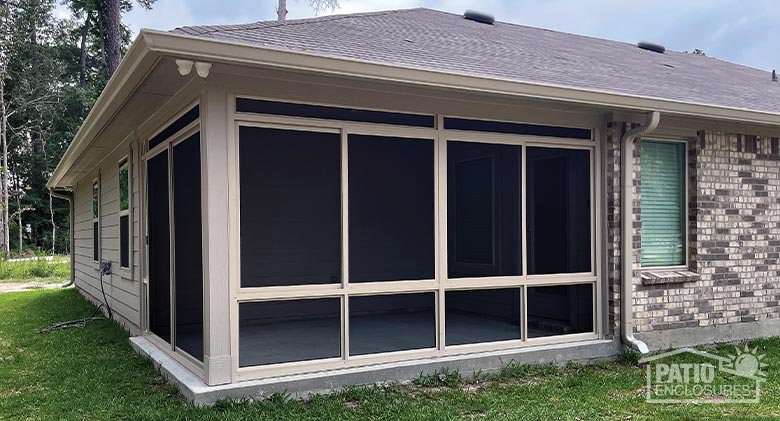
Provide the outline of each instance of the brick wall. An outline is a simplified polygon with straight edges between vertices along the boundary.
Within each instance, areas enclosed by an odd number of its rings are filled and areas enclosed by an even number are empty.
[[[702,131],[697,138],[688,141],[689,165],[689,269],[700,276],[692,281],[646,285],[642,283],[638,257],[641,249],[639,207],[641,203],[641,160],[639,148],[635,149],[634,257],[634,332],[648,335],[673,329],[753,322],[780,318],[780,166],[780,140],[776,138]],[[608,210],[607,265],[610,302],[608,306],[611,328],[616,334],[619,324],[620,235],[620,137],[626,129],[626,123],[610,123],[607,129]]]

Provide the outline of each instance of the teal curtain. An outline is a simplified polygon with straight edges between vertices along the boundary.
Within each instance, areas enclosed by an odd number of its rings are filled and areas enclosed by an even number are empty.
[[[651,267],[681,265],[685,263],[686,240],[685,225],[685,210],[686,206],[685,189],[685,144],[679,142],[643,141],[641,143],[641,243],[642,247],[641,260],[642,267]]]

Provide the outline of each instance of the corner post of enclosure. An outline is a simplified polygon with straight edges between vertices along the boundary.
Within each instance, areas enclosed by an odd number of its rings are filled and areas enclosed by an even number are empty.
[[[227,93],[204,84],[205,88],[201,96],[202,115],[201,120],[201,164],[204,236],[203,249],[204,285],[204,336],[205,342],[204,371],[206,383],[211,386],[230,383],[232,379],[232,368],[230,344],[230,312],[229,261],[228,256],[229,244],[228,145]]]

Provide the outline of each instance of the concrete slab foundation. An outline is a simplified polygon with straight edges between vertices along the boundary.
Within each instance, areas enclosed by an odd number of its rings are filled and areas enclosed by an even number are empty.
[[[727,343],[753,339],[780,336],[780,320],[763,320],[759,322],[749,322],[674,329],[662,330],[654,332],[637,333],[636,337],[643,341],[654,351],[723,343]]]
[[[432,374],[444,368],[455,369],[467,378],[475,374],[496,372],[511,362],[527,364],[563,364],[569,362],[585,363],[613,359],[620,351],[619,340],[595,340],[462,355],[441,357],[334,370],[306,374],[274,377],[260,380],[247,381],[217,386],[208,386],[199,378],[143,337],[131,337],[130,342],[135,351],[152,359],[163,375],[176,386],[187,400],[200,405],[209,405],[223,399],[240,398],[263,399],[275,393],[288,393],[297,398],[304,398],[314,394],[321,394],[351,385],[362,385],[393,382],[406,383],[421,375]]]

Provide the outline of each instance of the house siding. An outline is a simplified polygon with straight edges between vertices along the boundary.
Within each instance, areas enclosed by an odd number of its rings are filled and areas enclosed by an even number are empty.
[[[104,277],[104,290],[113,314],[121,324],[133,334],[139,333],[141,324],[140,317],[141,312],[140,297],[139,211],[138,174],[137,155],[131,158],[132,190],[132,252],[131,269],[120,268],[119,255],[119,206],[118,163],[127,153],[127,149],[122,149],[125,153],[113,154],[105,159],[97,171],[79,181],[74,191],[74,237],[75,285],[86,297],[97,304],[103,303],[99,272],[99,264],[93,260],[92,215],[92,180],[100,176],[100,210],[101,260],[112,262],[112,274]]]
[[[633,218],[633,284],[634,332],[654,349],[701,344],[780,334],[780,324],[773,323],[780,318],[780,166],[780,140],[776,138],[702,130],[697,137],[688,140],[688,194],[689,198],[688,269],[695,274],[682,283],[678,276],[667,283],[643,284],[640,264],[641,246],[641,148],[635,148],[635,160]],[[607,256],[609,333],[619,334],[620,309],[620,137],[631,125],[627,123],[612,122],[607,125]]]

